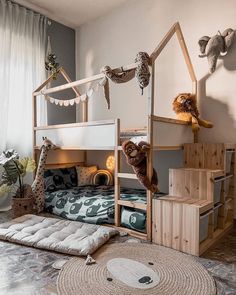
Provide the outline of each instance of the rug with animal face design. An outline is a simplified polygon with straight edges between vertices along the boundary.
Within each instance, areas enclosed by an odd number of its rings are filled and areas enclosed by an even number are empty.
[[[191,256],[168,248],[152,244],[142,243],[114,243],[103,246],[91,256],[96,260],[96,264],[86,265],[85,260],[78,258],[73,258],[64,265],[61,272],[59,273],[57,289],[59,295],[75,295],[79,294],[88,295],[94,294],[99,295],[111,294],[118,295],[191,295],[216,295],[216,289],[214,280],[208,273],[206,269]]]
[[[47,192],[45,198],[45,207],[48,212],[55,214],[67,219],[96,224],[114,224],[114,211],[115,207],[114,196],[114,186],[81,186],[72,189],[60,190],[53,192]],[[146,230],[146,214],[144,211],[136,209],[123,207],[121,214],[121,222],[123,226],[143,232]],[[146,191],[144,190],[123,188],[121,191],[121,199],[142,203],[146,203]]]

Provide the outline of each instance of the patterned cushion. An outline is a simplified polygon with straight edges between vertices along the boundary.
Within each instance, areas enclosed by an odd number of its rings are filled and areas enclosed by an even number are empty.
[[[145,232],[146,228],[146,214],[142,210],[124,207],[122,207],[121,216],[121,226],[123,226],[132,229]]]
[[[98,170],[97,167],[98,166],[94,166],[86,167],[76,166],[78,180],[78,184],[79,186],[88,185],[92,185],[93,183],[92,181],[94,173]]]
[[[75,166],[71,168],[52,169],[44,171],[44,176],[45,190],[50,192],[62,189],[66,189],[76,187],[77,185],[77,178]]]

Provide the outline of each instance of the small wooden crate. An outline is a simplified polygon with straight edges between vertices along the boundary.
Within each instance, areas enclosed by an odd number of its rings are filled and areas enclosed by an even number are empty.
[[[200,169],[190,168],[180,168],[176,169],[169,169],[169,194],[172,196],[183,198],[183,197],[191,199],[207,200],[213,202],[214,202],[214,188],[216,179],[220,178],[224,176],[224,171],[222,170]]]
[[[199,256],[201,254],[200,231],[200,219],[202,215],[209,215],[209,221],[207,231],[208,231],[206,240],[211,239],[213,235],[213,226],[214,222],[213,218],[213,203],[207,200],[187,199],[188,198],[170,197],[169,196],[153,200],[153,243],[169,247],[190,254]]]
[[[12,198],[12,204],[13,218],[16,218],[26,214],[33,214],[34,212],[34,202],[32,197],[28,197],[30,198]]]
[[[235,144],[215,143],[189,143],[184,145],[184,166],[187,168],[195,168],[216,169],[223,170],[225,173],[230,171],[234,174],[233,168],[234,158],[231,153],[235,153]],[[227,160],[229,154],[231,160],[229,164]]]

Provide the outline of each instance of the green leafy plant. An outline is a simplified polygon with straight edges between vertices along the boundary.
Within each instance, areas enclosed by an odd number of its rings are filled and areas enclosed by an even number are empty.
[[[49,54],[48,54],[45,64],[45,69],[50,72],[53,76],[54,81],[57,77],[57,75],[59,71],[59,63],[56,62],[56,58],[57,58],[55,54],[53,53]]]
[[[27,186],[24,182],[24,178],[27,172],[33,172],[36,167],[35,161],[28,157],[22,158],[20,159],[18,154],[15,150],[11,149],[3,152],[0,156],[0,165],[4,169],[1,177],[0,188],[0,196],[2,196],[6,193],[15,191],[16,193],[15,197],[22,198],[26,196],[27,190]]]

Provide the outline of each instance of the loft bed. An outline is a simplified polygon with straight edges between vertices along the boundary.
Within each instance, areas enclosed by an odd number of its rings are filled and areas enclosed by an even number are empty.
[[[124,229],[129,233],[151,241],[152,231],[152,201],[153,195],[151,191],[146,190],[146,203],[139,203],[120,199],[120,178],[137,179],[136,175],[131,173],[120,173],[120,167],[121,153],[122,149],[121,144],[122,140],[133,137],[137,140],[145,140],[150,143],[151,149],[148,155],[147,167],[148,169],[148,176],[151,180],[153,167],[153,150],[175,150],[182,149],[184,143],[188,143],[197,142],[197,136],[194,137],[188,122],[176,119],[157,116],[154,113],[155,71],[155,62],[158,57],[175,33],[182,51],[192,84],[192,90],[193,94],[197,95],[197,81],[180,26],[177,21],[171,28],[150,56],[150,60],[149,64],[151,72],[151,76],[149,86],[149,94],[147,99],[148,105],[147,128],[143,129],[136,128],[125,130],[120,130],[120,119],[93,121],[88,121],[88,105],[86,100],[82,102],[82,122],[78,123],[46,126],[37,126],[37,110],[36,97],[43,95],[47,95],[67,89],[72,89],[79,98],[81,96],[77,87],[104,78],[103,73],[80,80],[72,82],[62,68],[61,73],[68,83],[48,89],[43,89],[52,79],[52,75],[39,87],[34,91],[33,96],[33,154],[35,159],[37,159],[37,152],[42,144],[42,138],[47,137],[63,151],[109,150],[114,151],[115,161],[115,168],[114,175],[115,183],[114,187],[115,201],[115,226],[121,229],[121,207],[137,208],[146,212],[146,233],[139,233],[135,231]],[[68,166],[73,163],[62,163],[58,157],[56,164],[52,162],[50,168],[55,164],[56,167],[64,166]],[[124,71],[137,68],[137,63],[123,67]],[[86,165],[86,155],[82,160],[73,161]]]

